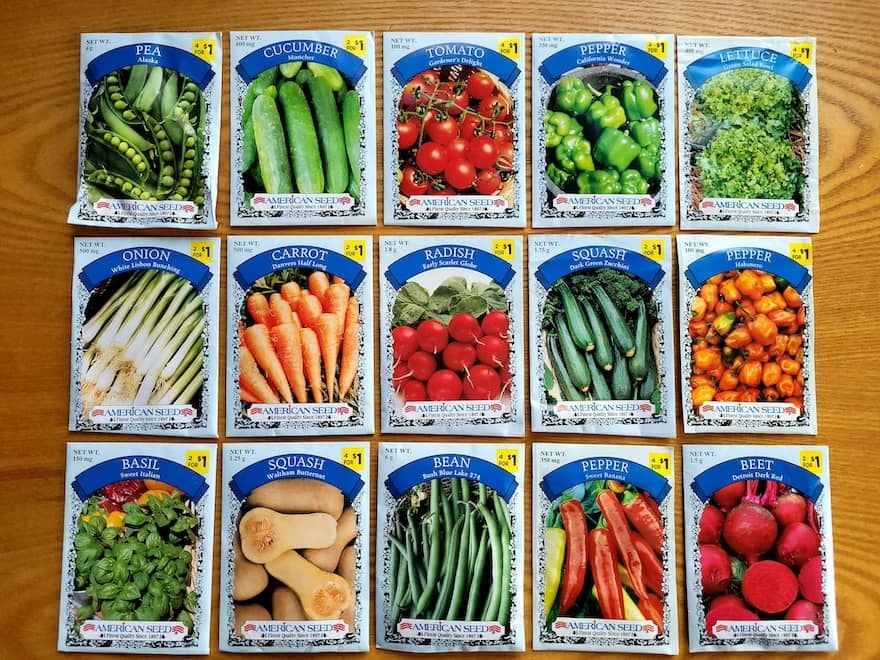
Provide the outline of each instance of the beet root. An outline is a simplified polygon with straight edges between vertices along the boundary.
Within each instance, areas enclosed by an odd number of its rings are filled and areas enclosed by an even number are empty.
[[[715,544],[720,544],[725,515],[719,508],[707,502],[704,508],[699,521],[698,543]]]
[[[810,526],[802,522],[796,522],[785,526],[782,530],[776,545],[776,558],[791,568],[797,568],[801,566],[809,559],[819,555],[820,537]]]
[[[724,511],[728,511],[739,505],[746,490],[746,484],[741,481],[732,483],[717,490],[712,496],[712,498],[718,506]]]
[[[798,582],[800,593],[803,598],[816,604],[822,604],[824,601],[824,592],[822,584],[822,558],[818,555],[807,560],[801,567],[798,573]]]
[[[796,522],[804,522],[806,518],[807,505],[805,497],[794,491],[788,490],[777,497],[775,505],[771,508],[771,512],[779,525],[784,526]]]
[[[824,632],[824,619],[821,609],[815,604],[806,600],[798,600],[786,611],[785,620],[794,620],[811,621],[817,626],[819,635]]]
[[[728,588],[732,579],[732,572],[730,558],[722,547],[712,544],[704,544],[699,546],[700,553],[702,590],[704,595],[716,595],[725,592]]]
[[[790,568],[784,564],[773,560],[764,560],[755,563],[747,569],[742,582],[742,594],[747,604],[756,609],[767,614],[778,614],[787,610],[795,601],[798,595],[798,580]]]
[[[758,504],[743,502],[728,513],[725,520],[723,530],[723,538],[727,545],[735,552],[745,558],[746,562],[751,565],[763,555],[773,548],[777,538],[778,528],[776,521],[770,511]]]

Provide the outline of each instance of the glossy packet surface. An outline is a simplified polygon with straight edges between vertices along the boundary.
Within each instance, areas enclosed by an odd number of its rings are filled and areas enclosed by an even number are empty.
[[[380,316],[382,432],[481,435],[522,435],[524,423],[523,396],[523,367],[522,242],[519,236],[480,237],[476,236],[406,236],[382,238],[380,250]]]
[[[367,651],[369,645],[370,451],[368,443],[299,442],[293,443],[225,444],[223,449],[222,554],[220,613],[220,650],[259,653],[300,652]]]
[[[215,486],[215,445],[209,444],[111,443],[67,443],[65,502],[58,650],[92,653],[203,654],[209,653]]]
[[[376,558],[376,644],[381,648],[412,652],[489,651],[524,651],[523,592],[524,553],[524,444],[456,445],[427,443],[379,443]],[[423,586],[421,569],[425,569]]]
[[[819,232],[819,141],[815,37],[746,37],[678,36],[679,169],[681,229],[697,230]]]
[[[75,238],[71,343],[71,381],[69,430],[166,435],[217,437],[220,244],[217,238],[166,238],[145,236],[128,238]]]
[[[670,447],[538,444],[533,445],[534,474],[533,479],[533,643],[536,650],[605,651],[677,654],[678,638],[674,524],[674,450]]]
[[[534,138],[532,143],[533,183],[533,223],[534,227],[674,225],[676,216],[675,198],[674,81],[675,43],[673,35],[535,34],[533,38],[532,110]]]
[[[289,236],[229,236],[227,324],[227,434],[233,436],[305,435],[315,433],[330,435],[373,433],[372,246],[371,237]]]
[[[231,225],[317,225],[376,224],[375,53],[372,33],[361,30],[337,31],[293,31],[231,32],[231,65]]]
[[[687,433],[700,432],[817,433],[814,352],[814,323],[812,273],[813,246],[807,237],[680,235],[678,239],[681,381],[684,428]]]
[[[218,225],[215,215],[219,159],[222,40],[221,33],[204,33],[82,34],[80,52],[79,160],[77,198],[70,210],[67,221],[73,224],[135,228],[158,227],[170,229],[214,229]]]
[[[532,430],[543,432],[592,433],[662,437],[675,436],[674,342],[672,333],[671,250],[668,237],[659,236],[531,235],[529,247],[530,282],[531,392]]]
[[[685,572],[687,586],[689,651],[836,651],[838,647],[831,514],[830,476],[827,447],[798,445],[778,446],[755,446],[683,445],[683,461]]]
[[[407,33],[387,32],[383,34],[384,54],[384,138],[385,224],[447,226],[524,227],[526,219],[525,199],[526,173],[525,35],[521,33]]]

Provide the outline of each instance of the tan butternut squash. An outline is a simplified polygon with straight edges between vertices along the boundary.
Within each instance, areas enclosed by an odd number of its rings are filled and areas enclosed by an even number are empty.
[[[255,597],[264,591],[268,585],[269,577],[262,565],[251,562],[243,556],[239,537],[236,534],[233,548],[234,556],[233,597],[234,601],[245,601]]]
[[[235,633],[242,637],[242,626],[248,621],[272,621],[271,615],[267,609],[261,605],[253,603],[247,604],[235,604]]]
[[[357,571],[356,566],[356,550],[354,546],[347,546],[340,555],[339,563],[336,569],[336,573],[345,579],[350,585],[355,596],[351,605],[343,611],[340,618],[349,625],[349,631],[354,631],[354,624],[356,605],[356,595],[357,591],[356,578]]]
[[[326,571],[334,571],[339,561],[340,556],[344,548],[355,538],[357,533],[356,516],[353,508],[347,507],[337,522],[336,535],[332,544],[324,548],[304,550],[303,556],[318,567]]]
[[[282,514],[264,507],[257,507],[247,512],[242,518],[239,524],[239,530],[243,555],[253,563],[264,564],[276,558],[288,549],[325,548],[335,544],[337,523],[333,517],[325,513],[295,514]]]
[[[305,612],[299,598],[293,590],[286,586],[282,585],[277,585],[272,592],[272,615],[275,621],[301,621],[307,619]]]
[[[327,620],[338,619],[344,610],[353,603],[353,592],[348,582],[338,575],[320,569],[293,550],[288,550],[279,557],[267,563],[265,567],[268,573],[293,590],[299,599],[308,620]]]
[[[318,480],[302,478],[277,479],[262,485],[253,490],[247,497],[248,504],[255,507],[266,507],[282,513],[302,513],[321,512],[326,513],[338,519],[344,508],[344,497],[341,491],[334,486]]]

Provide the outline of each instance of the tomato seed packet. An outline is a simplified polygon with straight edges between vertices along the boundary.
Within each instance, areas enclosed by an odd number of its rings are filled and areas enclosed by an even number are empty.
[[[830,476],[827,447],[798,445],[780,446],[748,446],[686,445],[682,446],[685,529],[685,545],[689,643],[690,651],[836,651],[838,647],[831,514]]]
[[[799,237],[683,235],[678,237],[682,387],[685,432],[710,432],[817,433],[815,390],[812,266],[813,253],[810,238]]]
[[[523,506],[524,444],[458,445],[427,443],[379,443],[376,558],[376,643],[379,648],[422,653],[458,651],[524,651],[523,592],[524,552],[524,511]]]
[[[679,169],[681,229],[704,230],[799,232],[819,232],[818,107],[816,68],[816,40],[812,37],[732,37],[678,36]]]
[[[227,436],[311,435],[346,435],[373,432],[372,247],[371,237],[237,236],[229,238],[227,313]]]
[[[74,269],[72,295],[70,430],[165,435],[217,437],[220,242],[218,238],[144,238],[76,238],[74,242]]]
[[[67,443],[64,524],[58,650],[82,653],[205,654],[209,653],[215,487],[215,445],[209,444],[98,443]]]
[[[385,224],[401,225],[525,227],[525,160],[526,129],[525,78],[525,35],[521,33],[441,33],[385,32],[384,37],[384,100]]]
[[[382,432],[481,435],[523,435],[523,371],[522,242],[519,236],[478,237],[474,236],[383,237],[380,250],[380,317]]]
[[[675,437],[675,413],[670,242],[666,236],[533,235],[529,244],[530,333],[532,350],[531,369],[532,431],[564,433],[590,433],[662,437]]]
[[[532,496],[533,508],[533,643],[535,650],[602,651],[678,654],[678,639],[674,519],[674,450],[670,447],[542,444],[533,444],[534,471]]]
[[[223,651],[260,653],[297,652],[366,651],[369,645],[370,443],[285,442],[223,445],[222,555],[220,613],[220,647]]]
[[[68,223],[109,227],[185,229],[214,229],[219,159],[222,41],[220,32],[196,33],[82,34],[80,52],[80,86],[77,197],[69,212]]]
[[[268,31],[231,33],[231,118],[230,216],[232,225],[264,226],[317,224],[324,225],[376,224],[375,51],[372,32],[358,30],[337,31]]]
[[[532,110],[533,220],[534,227],[674,225],[677,211],[675,204],[674,78],[675,42],[673,35],[533,34]]]

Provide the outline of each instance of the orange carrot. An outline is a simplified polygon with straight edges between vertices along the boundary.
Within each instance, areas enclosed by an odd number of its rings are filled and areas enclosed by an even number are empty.
[[[270,338],[273,346],[280,360],[288,381],[290,384],[295,398],[298,403],[307,403],[306,381],[303,369],[303,354],[299,330],[294,323],[283,323],[273,327],[270,331]]]
[[[250,392],[257,398],[257,402],[264,403],[279,403],[280,401],[278,397],[272,389],[259,369],[252,353],[246,345],[240,346],[240,363],[239,367],[240,375],[240,384],[245,385]]]
[[[291,322],[295,327],[297,331],[301,330],[303,326],[298,313],[294,311],[291,315]]]
[[[333,275],[331,278],[331,283],[344,283],[344,279],[341,276],[337,275]]]
[[[293,311],[296,311],[301,293],[301,288],[297,282],[287,282],[281,286],[280,292],[282,296],[288,303]]]
[[[259,397],[249,390],[243,377],[240,376],[239,380],[240,388],[240,396],[241,400],[247,403],[266,403],[259,400]]]
[[[304,327],[300,332],[305,373],[312,393],[312,397],[315,403],[323,403],[323,399],[321,373],[321,353],[317,334],[310,328]]]
[[[359,354],[359,339],[360,329],[359,308],[357,298],[353,296],[349,298],[344,327],[339,376],[339,400],[342,401],[352,385],[358,370]]]
[[[330,284],[328,276],[325,272],[316,270],[311,273],[308,278],[308,287],[310,292],[314,295],[318,296],[318,300],[323,300],[323,296]]]
[[[244,345],[244,341],[243,337],[245,328],[245,324],[241,320],[237,324],[237,334],[239,347]]]
[[[245,329],[245,342],[259,366],[266,372],[268,379],[277,389],[285,403],[292,403],[292,393],[281,363],[272,346],[268,327],[264,324],[255,324]]]
[[[269,321],[268,325],[271,327],[279,324],[292,322],[292,311],[288,302],[278,293],[272,293],[269,299],[269,304],[270,308],[269,315]]]
[[[298,312],[302,324],[306,327],[314,328],[323,310],[320,298],[309,292],[304,292],[299,299]]]
[[[249,295],[246,301],[246,305],[248,312],[253,320],[257,323],[267,323],[269,314],[269,303],[265,295],[259,292]]]
[[[345,318],[349,300],[350,289],[347,285],[335,283],[329,286],[325,294],[323,307],[325,312],[333,313],[337,316],[340,328],[344,328],[345,324]],[[342,336],[340,333],[340,345],[341,347]]]
[[[335,382],[339,352],[339,341],[341,333],[341,328],[338,317],[330,312],[321,314],[316,326],[316,330],[324,366],[324,371],[328,393],[328,398],[330,402],[334,401],[333,386]]]

